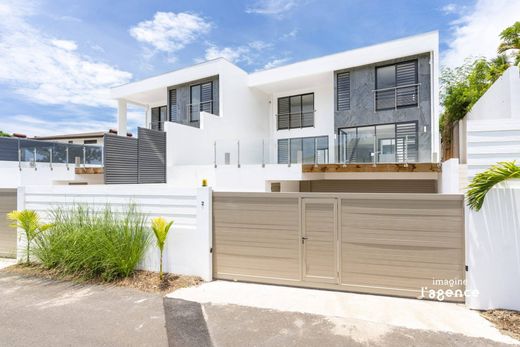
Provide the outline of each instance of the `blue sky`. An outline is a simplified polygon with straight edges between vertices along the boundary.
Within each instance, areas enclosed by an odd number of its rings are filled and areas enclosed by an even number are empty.
[[[173,70],[203,60],[224,56],[247,71],[253,71],[433,30],[440,30],[442,63],[454,67],[470,55],[492,56],[495,52],[498,32],[520,18],[520,0],[439,1],[285,0],[227,0],[127,1],[0,0],[0,130],[34,135],[105,130],[116,125],[115,101],[110,100],[108,89],[112,86]],[[129,122],[132,128],[143,123],[142,110],[132,109]]]

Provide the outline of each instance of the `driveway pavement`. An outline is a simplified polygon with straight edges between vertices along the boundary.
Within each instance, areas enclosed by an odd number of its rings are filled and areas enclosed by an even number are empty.
[[[512,338],[503,335],[477,312],[466,309],[464,305],[360,294],[223,281],[216,281],[196,287],[182,289],[168,295],[165,300],[168,304],[167,313],[177,307],[191,308],[193,325],[206,325],[209,336],[214,346],[346,346],[502,346],[519,343]],[[183,317],[167,317],[167,327],[175,326]],[[176,336],[179,342],[182,336]]]
[[[156,346],[167,346],[163,305],[163,298],[159,295],[145,293],[131,289],[90,285],[75,285],[70,283],[50,281],[0,272],[0,345],[5,346]]]

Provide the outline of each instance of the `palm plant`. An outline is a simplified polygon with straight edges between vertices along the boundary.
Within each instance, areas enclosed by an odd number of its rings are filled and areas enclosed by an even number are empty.
[[[168,232],[174,221],[167,222],[163,217],[158,217],[153,219],[152,220],[152,229],[155,235],[156,239],[156,244],[160,251],[160,270],[159,277],[161,281],[163,278],[163,252]]]
[[[40,222],[39,215],[33,210],[27,210],[26,209],[19,211],[13,211],[8,213],[7,218],[12,222],[13,222],[10,226],[14,228],[18,228],[22,229],[26,237],[26,263],[28,264],[30,261],[30,247],[31,243],[36,236],[40,233],[48,229],[54,225],[50,224],[44,224]]]
[[[484,201],[486,195],[491,188],[497,184],[503,181],[514,178],[520,178],[520,166],[517,166],[515,161],[510,162],[501,162],[487,170],[476,175],[468,186],[469,190],[467,192],[467,203],[470,208],[478,212],[482,208]]]
[[[517,21],[511,26],[503,30],[500,35],[501,42],[498,48],[498,53],[502,53],[506,52],[510,50],[517,50],[516,54],[515,65],[520,65],[520,21]]]

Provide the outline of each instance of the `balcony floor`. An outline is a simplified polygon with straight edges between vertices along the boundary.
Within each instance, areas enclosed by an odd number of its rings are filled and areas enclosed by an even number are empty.
[[[441,172],[441,165],[437,163],[411,163],[407,164],[399,163],[392,163],[378,164],[375,166],[370,163],[365,163],[361,164],[306,164],[302,165],[302,173],[330,173],[353,172]]]

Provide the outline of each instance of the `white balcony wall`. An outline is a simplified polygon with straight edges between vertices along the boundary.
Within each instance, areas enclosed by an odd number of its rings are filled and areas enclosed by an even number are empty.
[[[248,150],[245,144],[255,142],[261,144],[261,140],[269,137],[269,128],[267,116],[269,112],[269,105],[267,95],[261,92],[253,90],[247,87],[247,73],[233,65],[225,61],[217,66],[218,71],[212,70],[208,75],[219,74],[220,116],[202,112],[200,128],[191,127],[175,123],[167,122],[165,126],[168,146],[167,161],[168,169],[175,165],[206,165],[214,163],[214,144],[217,143],[218,158],[221,162],[225,152],[229,152],[233,162],[237,162],[238,148],[237,141],[242,141],[244,147],[240,154],[243,162],[257,161],[261,148],[254,151]]]

